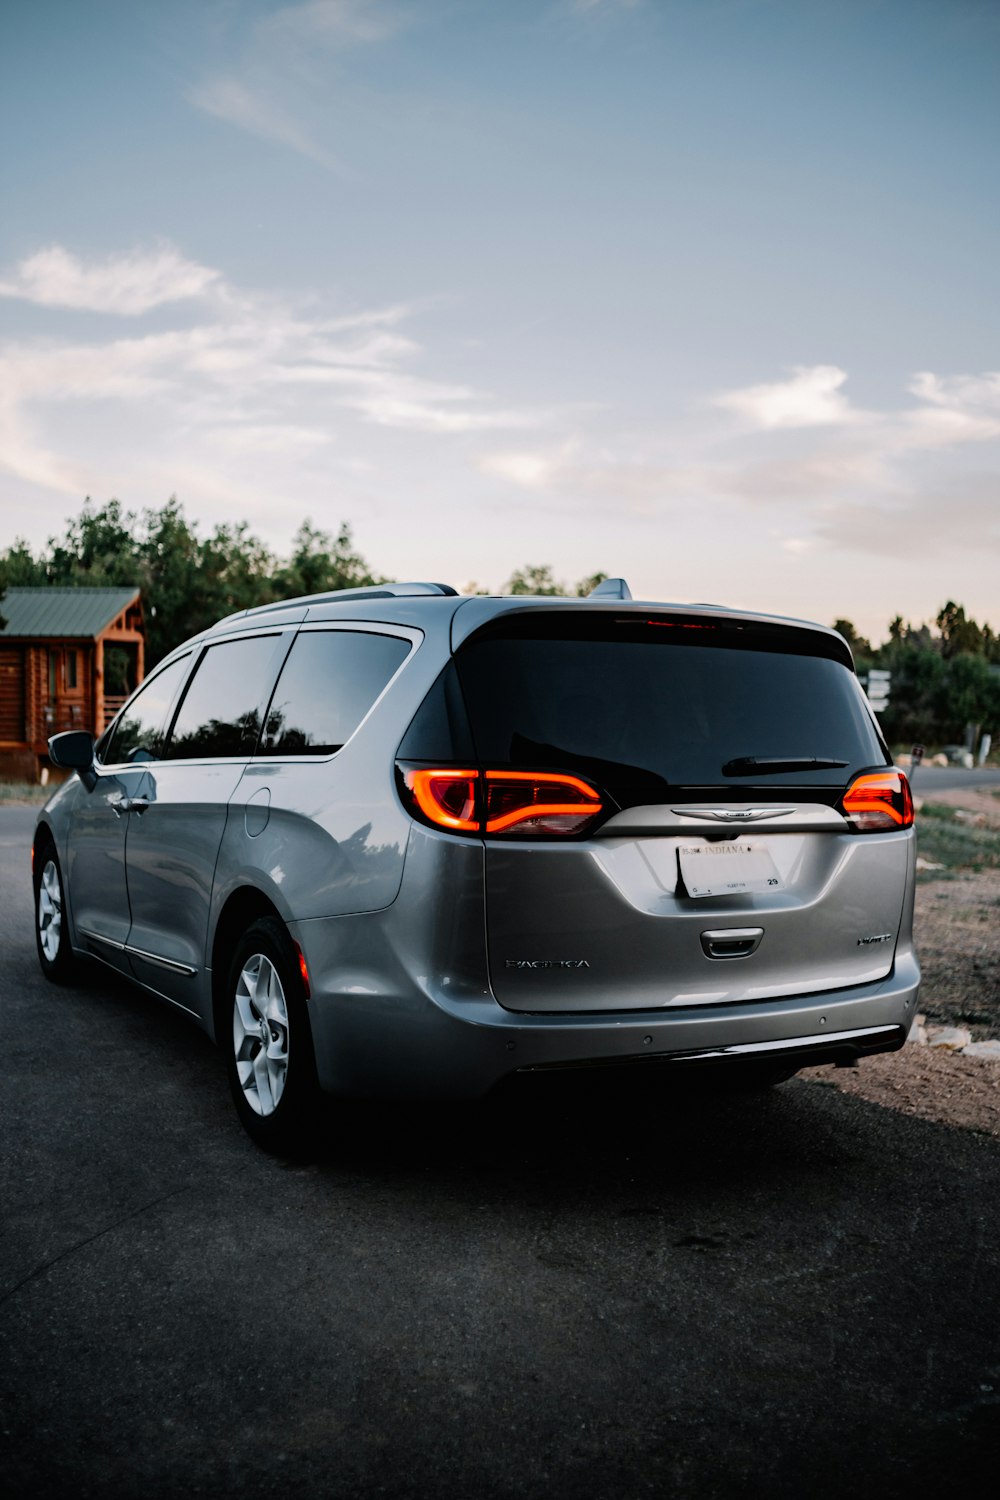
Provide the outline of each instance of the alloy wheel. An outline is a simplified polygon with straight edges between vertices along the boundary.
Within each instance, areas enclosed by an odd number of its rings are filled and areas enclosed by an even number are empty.
[[[240,971],[234,998],[233,1023],[233,1041],[238,1079],[245,1099],[256,1114],[266,1117],[274,1113],[280,1102],[287,1078],[289,1025],[286,999],[280,977],[273,963],[265,954],[257,953],[247,959]]]
[[[59,872],[54,860],[49,857],[43,869],[39,886],[37,912],[39,939],[44,956],[49,963],[55,963],[58,956],[62,929],[62,893]]]

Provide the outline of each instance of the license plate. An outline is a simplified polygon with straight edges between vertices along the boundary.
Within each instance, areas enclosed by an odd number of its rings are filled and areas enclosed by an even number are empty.
[[[749,844],[715,844],[704,846],[682,846],[679,851],[680,872],[687,894],[694,899],[748,893],[758,893],[781,890],[782,882],[770,852],[765,848]]]

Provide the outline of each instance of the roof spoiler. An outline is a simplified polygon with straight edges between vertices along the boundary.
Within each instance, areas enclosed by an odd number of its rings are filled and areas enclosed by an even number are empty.
[[[595,599],[608,599],[631,600],[633,596],[627,583],[623,578],[618,577],[614,578],[606,578],[590,591],[586,598]]]

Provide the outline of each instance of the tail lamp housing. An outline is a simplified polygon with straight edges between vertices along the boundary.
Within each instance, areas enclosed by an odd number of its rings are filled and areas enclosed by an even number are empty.
[[[574,775],[553,772],[398,765],[402,793],[410,811],[433,826],[448,832],[490,836],[574,836],[589,830],[607,809],[607,799],[587,782]]]
[[[841,809],[846,819],[860,832],[892,831],[909,828],[914,823],[914,808],[908,779],[903,772],[895,769],[862,773],[853,780],[842,798]]]

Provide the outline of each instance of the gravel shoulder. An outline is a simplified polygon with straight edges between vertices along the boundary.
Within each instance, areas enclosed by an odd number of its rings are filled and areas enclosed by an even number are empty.
[[[976,1040],[1000,1037],[1000,869],[952,870],[918,884],[914,927],[923,975],[919,1008],[930,1024],[964,1026]],[[810,1069],[801,1076],[814,1085],[831,1086],[885,1108],[1000,1139],[1000,1062],[912,1043],[898,1052],[861,1060],[855,1069]],[[1000,831],[1000,801],[992,791],[971,789],[934,794],[934,805],[955,809],[979,829]]]

